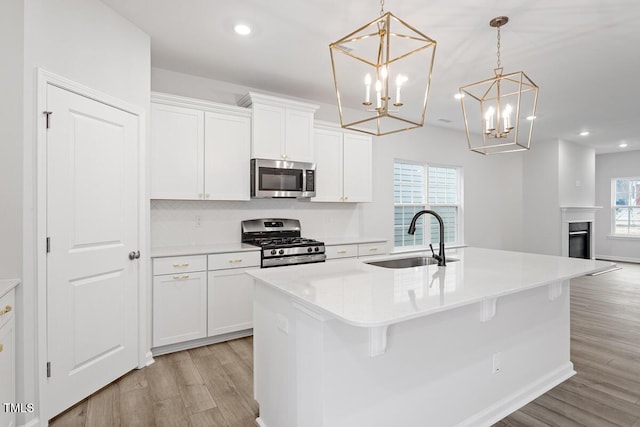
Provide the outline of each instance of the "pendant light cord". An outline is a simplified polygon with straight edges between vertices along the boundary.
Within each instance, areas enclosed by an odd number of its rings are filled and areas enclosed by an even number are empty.
[[[501,43],[500,30],[500,26],[501,25],[497,26],[497,68],[501,68],[501,56],[500,51]]]

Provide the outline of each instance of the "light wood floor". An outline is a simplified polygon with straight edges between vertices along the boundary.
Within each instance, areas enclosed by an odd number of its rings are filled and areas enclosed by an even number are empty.
[[[602,427],[613,426],[640,427],[640,264],[620,264],[624,269],[598,276],[573,279],[571,289],[571,358],[578,374],[493,426],[542,427],[547,426],[570,427],[584,426]],[[52,420],[51,425],[55,427],[80,426],[199,426],[254,427],[259,405],[252,399],[252,341],[250,337],[157,357],[151,366],[131,372]]]

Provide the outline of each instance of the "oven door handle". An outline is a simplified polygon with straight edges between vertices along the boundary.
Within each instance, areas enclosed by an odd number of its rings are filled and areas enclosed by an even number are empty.
[[[570,237],[571,236],[584,235],[588,234],[588,231],[576,231],[574,232],[569,232]]]

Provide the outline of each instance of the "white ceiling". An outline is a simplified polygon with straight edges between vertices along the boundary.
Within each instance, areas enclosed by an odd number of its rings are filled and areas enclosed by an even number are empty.
[[[622,151],[618,146],[622,141],[628,144],[627,150],[640,149],[640,110],[636,102],[640,95],[640,0],[387,0],[383,7],[438,42],[427,112],[427,124],[463,129],[460,103],[452,97],[460,86],[492,77],[496,61],[496,31],[487,24],[494,16],[507,15],[511,20],[502,30],[502,62],[505,72],[524,71],[540,88],[534,140],[567,140],[594,146],[597,153]],[[335,100],[328,45],[379,16],[380,3],[373,0],[171,0],[101,0],[151,36],[152,66],[334,105]],[[249,37],[240,37],[232,31],[237,22],[248,23],[254,30]],[[577,136],[582,129],[592,132],[588,137]]]

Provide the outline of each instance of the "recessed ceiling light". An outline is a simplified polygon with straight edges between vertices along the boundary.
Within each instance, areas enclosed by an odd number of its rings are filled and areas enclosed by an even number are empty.
[[[236,26],[235,24],[234,30],[237,34],[242,35],[247,35],[251,33],[251,29],[248,25],[244,24],[237,24]]]
[[[583,131],[578,134],[581,136],[587,136],[591,133],[588,131]]]
[[[456,99],[460,99],[464,97],[465,95],[462,93],[458,93],[454,95],[455,100]]]
[[[618,147],[623,148],[625,148],[629,145],[626,143],[622,143],[618,145],[620,146]]]
[[[536,119],[536,116],[534,115],[532,116],[527,116],[527,118],[526,119],[530,121]]]

